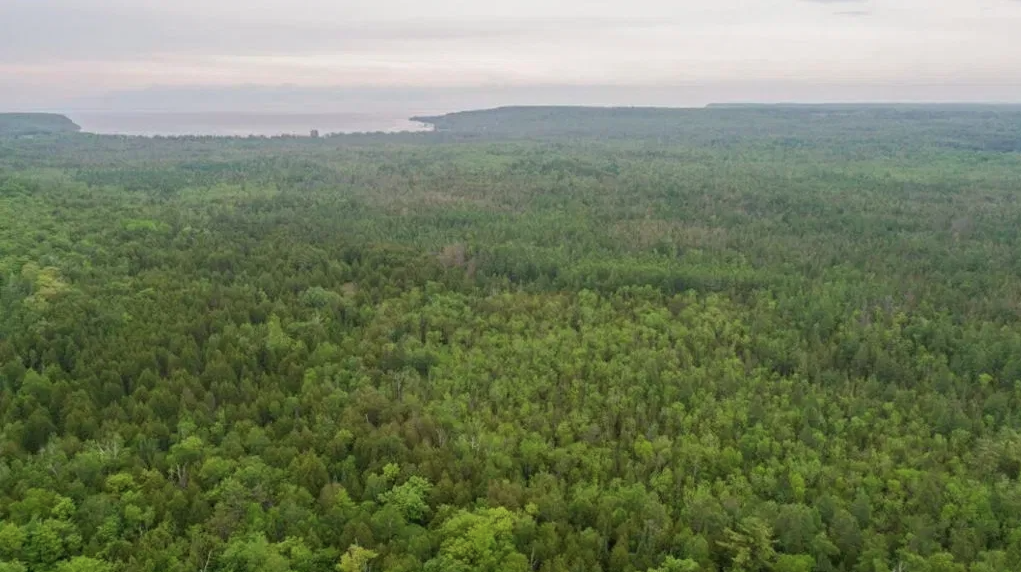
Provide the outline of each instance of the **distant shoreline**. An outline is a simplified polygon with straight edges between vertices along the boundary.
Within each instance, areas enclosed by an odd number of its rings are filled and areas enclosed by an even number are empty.
[[[425,132],[434,130],[431,125],[410,119],[402,113],[284,113],[218,112],[91,111],[87,112],[70,112],[65,114],[81,127],[82,132],[91,134],[137,136],[207,136],[240,137],[309,136],[313,130],[324,136],[335,134]]]

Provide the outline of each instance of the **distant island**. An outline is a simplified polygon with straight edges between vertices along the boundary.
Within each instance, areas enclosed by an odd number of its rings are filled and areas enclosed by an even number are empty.
[[[711,103],[705,106],[706,109],[784,109],[831,110],[875,110],[879,109],[894,110],[942,110],[946,111],[995,110],[1016,110],[1021,109],[1021,105],[998,103],[931,103],[887,102],[843,103],[807,103],[789,102],[767,103],[745,102],[731,102],[729,103]]]
[[[77,132],[82,129],[65,115],[46,113],[0,113],[0,136],[21,136]]]

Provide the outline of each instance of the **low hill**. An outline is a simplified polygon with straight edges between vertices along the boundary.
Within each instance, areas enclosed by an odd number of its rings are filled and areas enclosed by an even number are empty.
[[[666,125],[681,123],[690,123],[701,110],[695,109],[636,107],[525,106],[514,106],[490,109],[456,112],[440,116],[422,117],[413,117],[412,120],[433,125],[436,131],[460,134],[530,136],[559,135],[607,135],[629,133],[646,133],[663,130]]]
[[[894,105],[878,104],[802,105],[716,105],[703,108],[603,107],[509,107],[452,113],[440,116],[411,118],[416,121],[432,125],[437,133],[464,139],[508,139],[609,140],[640,139],[650,141],[711,145],[757,142],[768,145],[798,146],[827,144],[831,142],[869,146],[877,144],[877,134],[883,133],[883,143],[894,149],[921,139],[933,146],[1004,152],[1021,152],[1021,106],[999,105]]]
[[[43,113],[0,113],[0,136],[16,136],[61,133],[72,133],[80,131],[80,127],[67,117],[59,114]]]

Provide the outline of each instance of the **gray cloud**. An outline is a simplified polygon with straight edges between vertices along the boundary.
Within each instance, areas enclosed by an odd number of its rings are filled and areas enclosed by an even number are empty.
[[[1021,54],[1016,41],[1021,24],[1021,0],[886,0],[874,11],[871,0],[533,0],[466,2],[462,0],[168,0],[0,0],[0,107],[45,101],[66,102],[158,85],[167,87],[257,85],[422,87],[511,86],[558,84],[620,86],[718,85],[738,81],[769,85],[870,85],[880,99],[876,84],[979,85],[993,95],[991,86],[1021,83]]]
[[[14,1],[0,7],[0,22],[17,23],[4,30],[0,42],[0,59],[25,62],[59,59],[85,60],[95,58],[131,59],[148,54],[241,54],[246,55],[319,53],[398,43],[512,40],[554,34],[601,33],[616,30],[639,30],[664,26],[670,23],[662,18],[608,18],[592,17],[512,18],[425,22],[397,17],[382,21],[273,21],[265,18],[167,13],[140,6],[125,6],[112,10],[96,3],[73,3],[66,0]]]

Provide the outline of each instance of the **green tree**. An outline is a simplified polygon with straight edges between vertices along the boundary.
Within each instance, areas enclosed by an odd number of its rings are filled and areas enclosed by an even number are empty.
[[[816,567],[815,559],[807,555],[792,555],[784,554],[778,556],[776,561],[772,568],[773,572],[812,572]]]
[[[341,572],[371,572],[371,561],[378,557],[378,553],[373,551],[353,544],[342,557],[336,568]]]
[[[460,511],[455,513],[442,524],[439,530],[441,540],[439,556],[426,563],[426,570],[432,571],[449,570],[469,570],[481,572],[515,572],[528,570],[528,560],[524,555],[518,552],[514,544],[514,529],[518,520],[522,518],[502,507],[488,509],[482,509],[474,512]]]
[[[57,572],[113,572],[114,568],[111,564],[97,559],[81,556],[77,556],[69,560],[59,563],[56,568]]]
[[[394,487],[389,491],[380,495],[379,500],[386,505],[391,505],[399,511],[408,521],[420,521],[430,510],[426,499],[432,488],[431,483],[426,479],[416,476],[412,476],[404,483]]]
[[[756,517],[746,517],[739,522],[736,531],[728,527],[724,533],[724,539],[717,543],[729,554],[732,569],[736,572],[754,572],[771,569],[775,554],[773,546],[772,531],[766,523]]]

